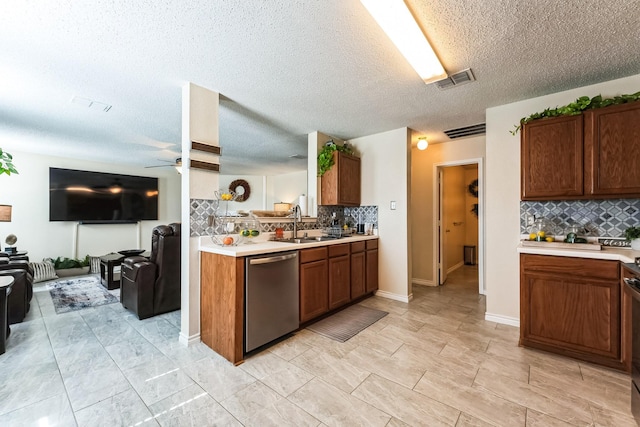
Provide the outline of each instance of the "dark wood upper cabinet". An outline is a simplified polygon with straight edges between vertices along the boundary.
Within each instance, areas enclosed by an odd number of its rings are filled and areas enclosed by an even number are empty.
[[[521,136],[521,200],[530,200],[597,199],[602,198],[640,198],[640,142],[640,101],[626,104],[585,111],[582,115],[536,120],[523,125]]]
[[[321,198],[320,205],[359,206],[361,201],[361,177],[360,179],[361,167],[360,158],[341,152],[337,151],[333,153],[334,161],[334,166],[325,172],[321,179]]]
[[[585,119],[585,193],[597,197],[640,197],[640,102],[633,103],[586,111],[584,115]]]
[[[521,144],[521,192],[522,200],[542,200],[552,198],[568,198],[583,195],[583,115],[578,115],[533,121],[524,125],[522,129]]]

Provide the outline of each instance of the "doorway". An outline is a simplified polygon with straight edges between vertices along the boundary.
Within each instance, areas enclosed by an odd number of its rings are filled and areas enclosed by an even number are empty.
[[[478,293],[485,294],[484,279],[484,270],[483,195],[482,186],[483,166],[482,159],[469,159],[459,161],[436,164],[434,170],[434,191],[434,237],[434,252],[436,256],[434,260],[435,281],[439,285],[444,285],[447,281],[448,275],[458,270],[463,271],[465,276],[474,275],[473,280],[477,279],[478,287]]]

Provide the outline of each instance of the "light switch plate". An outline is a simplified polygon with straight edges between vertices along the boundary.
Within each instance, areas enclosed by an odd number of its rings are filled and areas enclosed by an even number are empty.
[[[390,209],[392,210],[396,210],[396,201],[391,201],[390,204]]]

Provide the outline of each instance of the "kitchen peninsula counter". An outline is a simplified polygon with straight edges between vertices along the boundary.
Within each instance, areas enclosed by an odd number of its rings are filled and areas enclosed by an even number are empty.
[[[233,257],[241,257],[294,250],[298,250],[339,244],[378,239],[377,235],[354,235],[352,236],[322,241],[299,243],[288,243],[264,240],[241,244],[237,246],[221,246],[213,243],[209,236],[200,236],[199,250],[205,252]],[[316,236],[310,236],[311,239]]]
[[[233,364],[243,363],[244,355],[245,275],[245,258],[249,256],[292,251],[318,250],[335,245],[350,247],[354,243],[363,246],[376,248],[365,253],[375,255],[375,264],[371,263],[375,273],[375,283],[377,288],[377,236],[358,235],[323,241],[316,241],[301,243],[287,243],[265,240],[267,235],[262,235],[252,241],[236,246],[220,246],[212,242],[209,236],[200,236],[199,247],[200,252],[201,306],[200,314],[201,326],[201,341]],[[361,252],[361,262],[364,262],[365,252]]]
[[[548,248],[536,246],[524,246],[520,243],[517,248],[517,252],[523,254],[532,254],[553,256],[568,257],[596,259],[611,260],[621,261],[623,263],[633,263],[636,257],[640,257],[640,251],[634,251],[629,248],[609,247],[603,247],[602,250],[589,250],[565,248]]]

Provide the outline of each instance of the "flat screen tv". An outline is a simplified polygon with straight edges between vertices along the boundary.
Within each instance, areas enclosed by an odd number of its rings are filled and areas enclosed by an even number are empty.
[[[50,168],[50,221],[74,221],[86,223],[117,223],[136,222],[142,220],[158,220],[158,178],[55,168]]]

